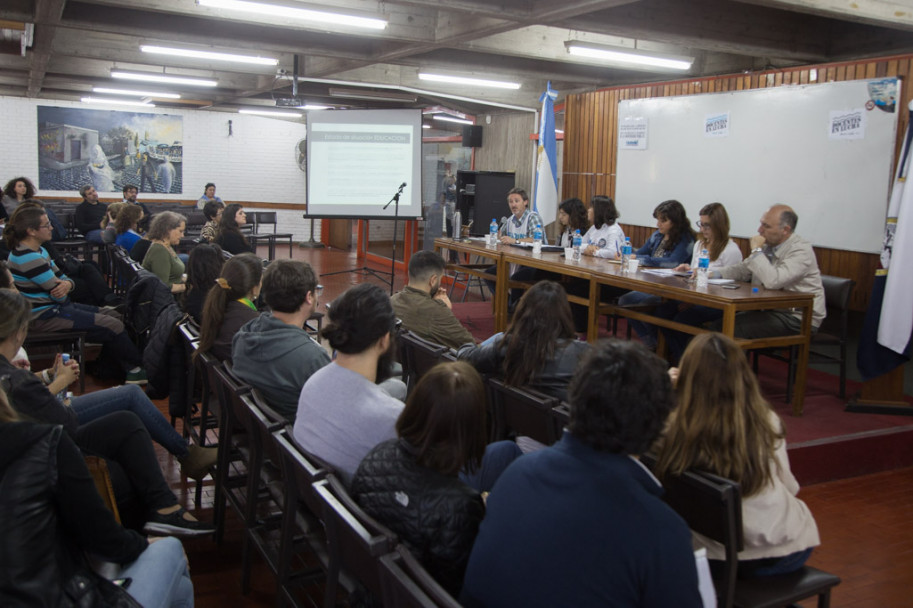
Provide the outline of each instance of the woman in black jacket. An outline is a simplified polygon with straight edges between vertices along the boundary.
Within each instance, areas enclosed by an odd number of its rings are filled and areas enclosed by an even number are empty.
[[[215,243],[221,246],[223,250],[235,255],[248,252],[255,253],[255,249],[240,231],[240,227],[246,224],[246,215],[241,205],[236,203],[230,203],[224,210],[220,221],[218,233],[215,239]]]
[[[0,390],[0,484],[4,489],[0,499],[0,606],[25,606],[97,605],[89,600],[96,591],[95,585],[105,585],[86,563],[85,552],[119,565],[114,579],[131,580],[127,592],[143,606],[185,606],[193,603],[193,589],[181,543],[176,539],[146,538],[119,525],[104,504],[77,447],[60,426],[23,421],[9,405],[4,393]]]
[[[553,281],[540,281],[531,287],[520,300],[511,323],[503,334],[497,334],[479,345],[464,345],[458,352],[458,359],[467,361],[481,373],[502,376],[507,384],[516,387],[530,387],[563,400],[567,400],[567,388],[581,358],[590,348],[588,344],[577,340],[570,307],[564,287]]]
[[[484,513],[483,497],[460,479],[461,470],[481,468],[486,446],[486,402],[484,386],[477,372],[466,363],[438,364],[418,382],[396,424],[398,438],[381,443],[364,458],[352,480],[351,493],[364,510],[394,531],[442,586],[455,596],[459,593],[468,559]]]

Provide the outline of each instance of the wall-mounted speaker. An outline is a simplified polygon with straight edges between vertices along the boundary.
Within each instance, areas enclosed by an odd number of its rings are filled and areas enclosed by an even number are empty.
[[[462,147],[482,147],[483,127],[480,125],[467,125],[462,127]]]

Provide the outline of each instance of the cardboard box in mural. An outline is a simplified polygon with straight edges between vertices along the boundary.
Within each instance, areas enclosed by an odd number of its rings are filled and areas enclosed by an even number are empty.
[[[37,120],[39,161],[39,190],[74,191],[87,184],[92,184],[99,193],[121,192],[124,185],[135,185],[140,192],[178,194],[182,193],[182,147],[183,131],[182,117],[172,115],[43,106],[38,106]]]

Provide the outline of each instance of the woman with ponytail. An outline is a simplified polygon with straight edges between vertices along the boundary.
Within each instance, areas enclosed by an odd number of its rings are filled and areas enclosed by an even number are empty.
[[[210,289],[203,307],[199,352],[210,352],[221,361],[231,360],[232,340],[235,334],[243,325],[259,315],[253,301],[259,296],[262,273],[262,261],[253,253],[245,253],[233,257],[225,263],[214,288]]]

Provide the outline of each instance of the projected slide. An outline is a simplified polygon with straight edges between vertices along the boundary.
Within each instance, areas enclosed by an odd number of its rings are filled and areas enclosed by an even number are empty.
[[[406,184],[400,197],[399,216],[406,218],[421,218],[421,114],[419,110],[376,110],[372,111],[342,111],[309,113],[307,142],[308,154],[308,214],[315,216],[333,216],[365,219],[393,217],[394,205],[382,210],[402,184]]]

